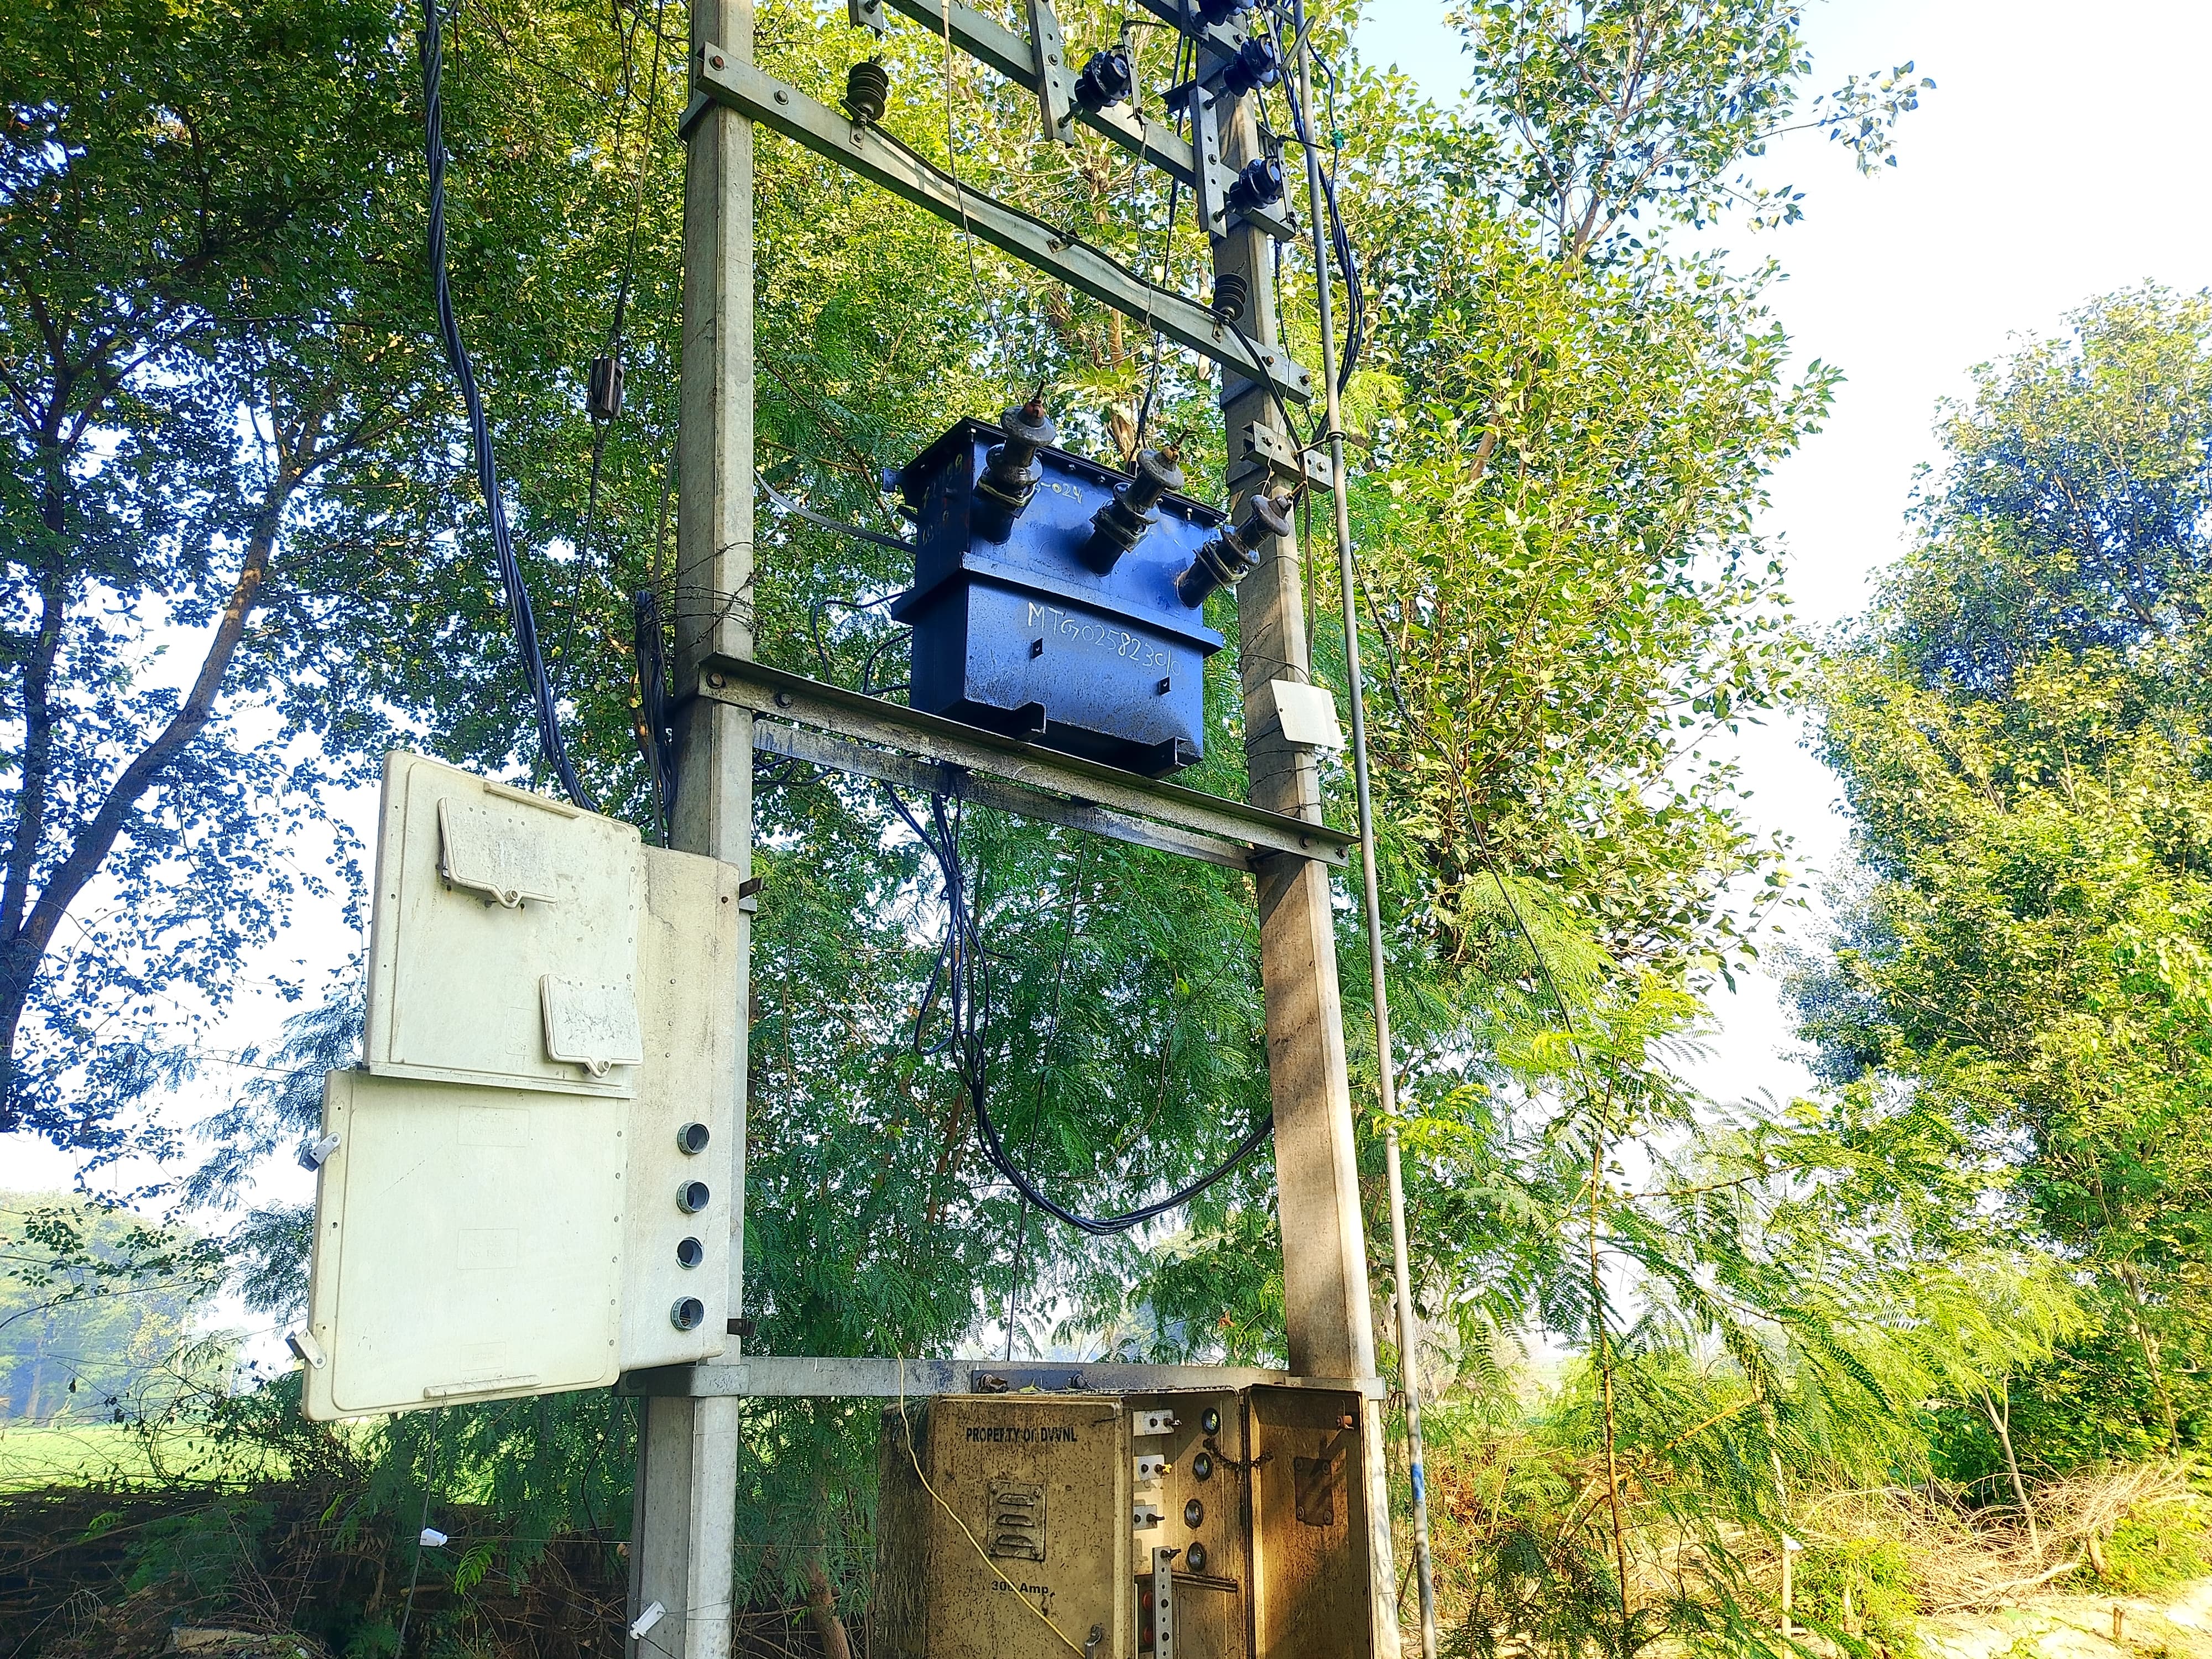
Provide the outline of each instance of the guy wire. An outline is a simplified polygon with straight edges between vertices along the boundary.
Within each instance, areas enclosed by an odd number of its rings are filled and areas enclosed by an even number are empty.
[[[1383,1122],[1388,1206],[1391,1228],[1401,1389],[1403,1392],[1423,1659],[1438,1659],[1438,1632],[1426,1491],[1419,1368],[1419,1328],[1413,1297],[1402,1168],[1395,1057],[1388,997],[1387,954],[1381,913],[1380,884],[1358,628],[1356,565],[1350,525],[1340,381],[1336,370],[1322,178],[1318,149],[1309,141],[1304,146],[1312,233],[1327,436],[1330,449],[1335,538],[1343,613],[1357,817],[1376,1042],[1379,1100]],[[1297,74],[1310,100],[1310,47],[1297,57]],[[1305,34],[1304,0],[1293,0],[1293,40]]]

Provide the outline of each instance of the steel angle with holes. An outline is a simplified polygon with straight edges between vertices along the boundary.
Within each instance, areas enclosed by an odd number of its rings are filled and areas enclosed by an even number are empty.
[[[607,1385],[618,1375],[626,1103],[616,1099],[339,1072],[326,1077],[322,1133],[337,1142],[319,1171],[308,1327],[292,1343],[305,1364],[304,1411],[317,1420]]]
[[[941,768],[981,775],[970,796],[993,807],[1245,869],[1280,854],[1341,867],[1351,836],[1331,827],[1125,770],[737,658],[715,655],[703,663],[699,694],[768,717],[756,725],[755,744],[763,750],[916,787],[950,788],[956,783]],[[992,789],[993,778],[1012,788]]]
[[[365,1041],[368,1067],[375,1073],[622,1097],[633,1093],[642,1053],[635,976],[644,883],[640,837],[634,828],[413,755],[392,753],[385,766]]]

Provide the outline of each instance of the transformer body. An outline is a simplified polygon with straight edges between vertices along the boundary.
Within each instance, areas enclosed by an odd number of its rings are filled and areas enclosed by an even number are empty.
[[[1323,1389],[1262,1387],[1125,1396],[1029,1393],[939,1397],[885,1411],[879,1453],[878,1564],[872,1637],[886,1659],[1066,1659],[1070,1643],[1097,1659],[1364,1659],[1372,1650],[1359,1396]]]
[[[1103,574],[1082,557],[1097,514],[1127,476],[1055,447],[1038,451],[1041,477],[1024,508],[1010,516],[975,491],[1000,428],[964,419],[938,440],[899,475],[902,492],[917,520],[915,584],[890,611],[913,629],[910,706],[1040,743],[1146,775],[1165,776],[1203,757],[1203,664],[1224,642],[1176,592],[1176,580],[1224,517],[1218,511],[1174,493],[1160,500],[1156,523]]]

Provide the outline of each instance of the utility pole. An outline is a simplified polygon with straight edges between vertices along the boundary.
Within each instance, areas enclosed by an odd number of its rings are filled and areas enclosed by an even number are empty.
[[[1365,921],[1376,1033],[1379,1095],[1384,1127],[1387,1195],[1392,1239],[1401,1385],[1405,1399],[1408,1471],[1423,1659],[1438,1659],[1439,1646],[1425,1483],[1419,1354],[1419,1328],[1413,1296],[1407,1225],[1393,1038],[1389,1011],[1355,587],[1357,579],[1348,512],[1348,480],[1334,337],[1326,199],[1318,150],[1318,122],[1307,54],[1300,53],[1296,68],[1310,217],[1327,432],[1333,479],[1332,502],[1346,658],[1346,676]],[[1303,38],[1306,26],[1303,0],[1293,0],[1294,30]]]
[[[685,177],[674,684],[695,687],[708,656],[751,657],[753,376],[753,125],[734,111],[714,106],[689,126]],[[730,1642],[741,1396],[658,1395],[641,1401],[633,1516],[629,1625],[658,1603],[663,1614],[629,1650],[663,1659],[726,1659]],[[678,849],[708,855],[750,874],[754,715],[734,704],[690,696],[679,710],[672,842]],[[717,1196],[731,1232],[728,1309],[742,1308],[750,916],[739,915],[741,974],[734,1020],[738,1045],[729,1162]],[[752,0],[689,0],[689,41],[694,75],[704,50],[750,61],[753,33]]]
[[[1291,229],[1264,201],[1231,215],[1221,205],[1238,170],[1263,154],[1249,100],[1194,107],[1191,141],[1139,115],[1085,105],[1070,114],[1193,185],[1209,206],[1216,279],[1242,279],[1246,305],[1234,324],[1200,304],[1152,288],[1096,251],[927,167],[859,117],[849,118],[751,68],[750,0],[690,0],[694,101],[684,124],[688,149],[675,686],[690,696],[680,726],[674,840],[750,872],[750,790],[754,747],[925,788],[933,775],[884,748],[968,769],[978,791],[998,790],[1012,810],[1251,870],[1256,885],[1283,1241],[1290,1373],[1337,1384],[1360,1400],[1358,1473],[1369,1629],[1344,1647],[1380,1659],[1400,1656],[1383,1432],[1336,957],[1331,874],[1350,838],[1323,823],[1322,778],[1311,746],[1287,737],[1275,708],[1275,682],[1310,683],[1299,548],[1294,538],[1268,538],[1238,595],[1249,804],[1214,799],[766,668],[751,661],[751,123],[766,125],[1222,364],[1233,513],[1270,483],[1268,451],[1304,465],[1277,399],[1311,398],[1312,381],[1279,344],[1270,240]],[[631,1601],[633,1621],[660,1604],[659,1622],[630,1650],[678,1659],[725,1659],[727,1651],[739,1401],[746,1395],[907,1395],[922,1378],[904,1362],[733,1358],[669,1370],[638,1381],[649,1398],[640,1451]],[[1031,0],[1031,40],[954,0],[852,0],[854,21],[880,27],[884,5],[907,14],[1056,106],[1065,51],[1046,0]],[[1244,38],[1163,0],[1143,0],[1163,20],[1203,33],[1217,58]],[[1194,1368],[1149,1369],[1170,1386],[1235,1385],[1227,1370]],[[731,1191],[732,1307],[738,1300],[740,1155]],[[1243,441],[1254,427],[1273,436],[1257,451]]]
[[[1289,1368],[1302,1376],[1372,1377],[1376,1367],[1328,868],[1310,859],[1275,858],[1255,873],[1281,1224]],[[1273,680],[1311,681],[1300,549],[1291,536],[1273,539],[1239,591],[1240,666],[1246,710],[1245,746],[1252,805],[1319,823],[1323,794],[1315,753],[1291,744],[1269,713]],[[1371,1650],[1376,1659],[1396,1659],[1401,1651],[1381,1401],[1367,1398],[1361,1440],[1370,1531]],[[1242,277],[1250,297],[1243,330],[1263,356],[1279,348],[1270,238],[1247,223],[1213,242],[1215,277]],[[1222,410],[1232,458],[1244,452],[1238,435],[1255,424],[1286,435],[1285,421],[1266,386],[1223,366]],[[1256,124],[1247,100],[1239,100],[1223,128],[1224,161],[1233,172],[1261,155]],[[1271,483],[1264,465],[1231,461],[1232,514]]]

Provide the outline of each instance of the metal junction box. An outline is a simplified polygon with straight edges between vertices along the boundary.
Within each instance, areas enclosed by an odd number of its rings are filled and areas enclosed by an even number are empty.
[[[1232,1390],[1122,1396],[1023,1394],[940,1397],[885,1412],[881,1445],[876,1638],[886,1659],[1057,1659],[1073,1646],[1094,1659],[1358,1659],[1372,1649],[1359,1396],[1349,1391],[1263,1386]]]
[[[307,1367],[307,1414],[320,1419],[608,1384],[619,1371],[711,1358],[727,1346],[732,1226],[744,1169],[738,1117],[748,922],[739,869],[708,858],[642,845],[635,828],[426,759],[398,752],[386,761],[362,1071],[331,1073],[326,1083],[309,1325],[293,1342]]]
[[[1002,428],[969,418],[944,434],[899,475],[902,491],[918,521],[914,587],[892,605],[892,615],[914,628],[910,706],[1158,777],[1194,763],[1203,756],[1203,664],[1224,641],[1176,592],[1176,581],[1224,517],[1217,510],[1172,492],[1159,498],[1157,522],[1103,574],[1082,558],[1097,514],[1128,477],[1055,447],[1036,452],[1040,477],[1029,502],[1009,521],[975,489]]]

